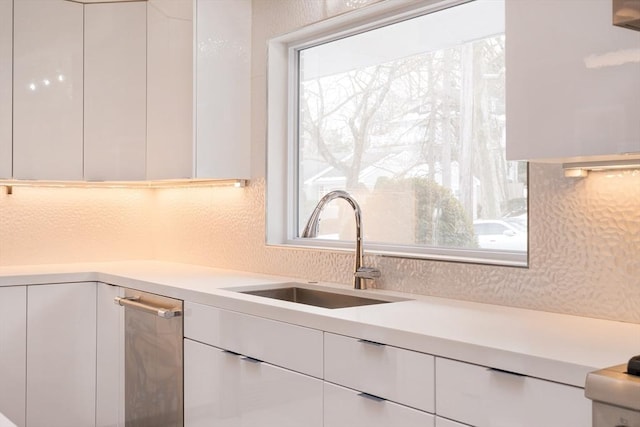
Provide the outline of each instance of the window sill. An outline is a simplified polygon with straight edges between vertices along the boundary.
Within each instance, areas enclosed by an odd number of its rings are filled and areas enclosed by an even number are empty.
[[[474,250],[439,248],[417,248],[409,246],[395,246],[368,244],[364,244],[365,256],[376,256],[389,258],[410,259],[429,261],[448,262],[505,267],[528,268],[529,264],[527,253],[516,251],[490,250]],[[353,253],[356,243],[352,242],[318,239],[305,239],[297,238],[281,243],[271,243],[267,242],[267,246],[278,247],[288,249],[298,249],[328,252]]]

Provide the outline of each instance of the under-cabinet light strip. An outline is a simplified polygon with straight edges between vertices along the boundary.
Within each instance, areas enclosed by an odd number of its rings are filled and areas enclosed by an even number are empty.
[[[0,180],[0,187],[5,187],[7,194],[12,194],[13,187],[33,187],[56,188],[149,188],[153,189],[160,188],[183,188],[206,187],[233,187],[240,188],[245,187],[248,181],[244,179],[235,179],[215,180],[198,179],[194,180],[167,180],[145,181],[60,181]]]
[[[627,160],[597,161],[585,162],[564,163],[562,166],[564,170],[565,177],[586,177],[589,171],[623,170],[634,169],[640,169],[640,159],[629,159]]]

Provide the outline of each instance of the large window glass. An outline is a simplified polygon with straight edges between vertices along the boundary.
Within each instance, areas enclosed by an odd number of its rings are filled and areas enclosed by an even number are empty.
[[[365,241],[370,247],[397,252],[428,253],[433,249],[469,251],[476,253],[510,251],[526,261],[527,241],[527,164],[506,161],[504,2],[497,0],[478,0],[382,26],[319,44],[309,43],[295,50],[297,122],[293,127],[295,161],[293,179],[294,220],[298,236],[319,199],[330,190],[346,190],[358,200],[363,212]],[[323,212],[317,238],[329,241],[354,240],[353,214],[351,208],[337,201]]]

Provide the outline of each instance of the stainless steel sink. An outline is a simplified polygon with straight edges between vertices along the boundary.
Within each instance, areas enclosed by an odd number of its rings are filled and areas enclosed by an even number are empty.
[[[297,283],[287,283],[285,284],[275,285],[265,288],[246,290],[240,290],[241,293],[286,301],[332,309],[352,307],[387,303],[401,301],[406,299],[392,297],[364,296],[356,295],[349,293],[341,293],[328,291],[310,287],[308,285]]]

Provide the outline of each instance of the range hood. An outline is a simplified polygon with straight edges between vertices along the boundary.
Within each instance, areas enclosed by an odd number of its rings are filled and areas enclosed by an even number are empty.
[[[617,26],[640,31],[640,0],[613,0],[613,24]]]

